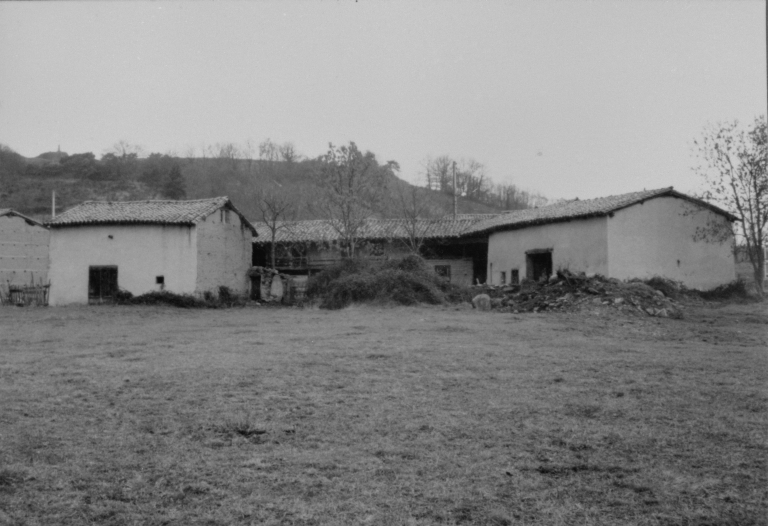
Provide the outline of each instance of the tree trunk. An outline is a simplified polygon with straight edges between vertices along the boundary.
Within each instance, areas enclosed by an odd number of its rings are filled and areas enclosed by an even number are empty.
[[[765,262],[765,254],[764,249],[761,245],[755,248],[756,254],[756,261],[757,265],[753,265],[754,273],[755,283],[759,296],[763,298],[764,292]]]
[[[270,248],[271,264],[271,269],[276,270],[275,244],[275,231],[273,230],[272,232]]]

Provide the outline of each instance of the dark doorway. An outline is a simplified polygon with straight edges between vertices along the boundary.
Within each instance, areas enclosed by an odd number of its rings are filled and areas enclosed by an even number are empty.
[[[114,301],[118,288],[118,270],[117,266],[91,266],[89,269],[89,303],[102,303]]]
[[[526,252],[526,277],[534,281],[538,281],[542,279],[548,279],[552,274],[552,249],[537,249]]]

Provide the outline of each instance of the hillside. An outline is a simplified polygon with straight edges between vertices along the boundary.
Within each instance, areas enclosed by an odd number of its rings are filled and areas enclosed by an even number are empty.
[[[28,160],[5,147],[0,153],[0,208],[12,208],[42,220],[50,217],[52,192],[56,191],[56,205],[59,212],[87,200],[138,200],[167,198],[167,175],[173,166],[178,166],[183,180],[182,187],[187,200],[228,195],[245,215],[255,221],[259,218],[259,195],[264,191],[278,192],[291,196],[297,209],[297,219],[318,219],[323,217],[316,205],[319,189],[314,175],[320,167],[317,160],[290,161],[270,161],[212,158],[183,158],[152,154],[147,158],[104,156],[99,162],[91,153],[60,156],[44,155]],[[383,170],[381,175],[386,178],[390,196],[375,213],[381,217],[398,217],[398,193],[408,191],[414,186]],[[437,191],[419,188],[418,195],[429,203],[429,208],[436,214],[451,213],[453,208],[452,196]],[[458,213],[492,213],[500,211],[498,207],[459,198]]]

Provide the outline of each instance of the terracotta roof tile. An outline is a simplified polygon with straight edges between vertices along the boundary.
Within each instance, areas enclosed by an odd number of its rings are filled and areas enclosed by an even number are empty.
[[[521,210],[504,213],[473,225],[466,233],[485,234],[498,230],[514,229],[523,227],[606,215],[619,210],[655,197],[668,196],[684,199],[710,209],[715,212],[725,216],[732,220],[737,219],[733,215],[717,207],[705,202],[678,192],[671,187],[643,191],[586,200],[571,200],[538,208]]]
[[[130,201],[118,202],[86,201],[68,210],[49,221],[45,224],[55,228],[57,227],[102,224],[146,224],[169,225],[193,225],[225,205],[236,212],[247,226],[255,233],[255,230],[249,221],[238,211],[227,197],[216,197],[216,198],[182,201]]]
[[[341,238],[329,220],[306,220],[282,223],[276,235],[276,242],[328,242],[337,241]],[[461,236],[473,225],[482,220],[494,217],[494,214],[461,214],[455,219],[451,217],[421,220],[419,224],[420,233],[425,239],[444,238],[453,238]],[[407,223],[404,219],[369,219],[361,232],[359,237],[363,239],[405,239],[409,237]],[[266,243],[271,241],[271,234],[269,228],[261,222],[255,226],[260,236],[256,243]]]

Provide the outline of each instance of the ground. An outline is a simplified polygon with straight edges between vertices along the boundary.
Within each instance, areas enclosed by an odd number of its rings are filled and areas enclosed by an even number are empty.
[[[507,524],[766,525],[768,395],[766,391],[768,316],[763,304],[691,305],[682,320],[621,315],[612,310],[540,314],[485,313],[453,307],[353,307],[338,311],[267,307],[220,310],[189,310],[161,307],[0,308],[0,525],[101,524],[240,524],[503,525]]]

